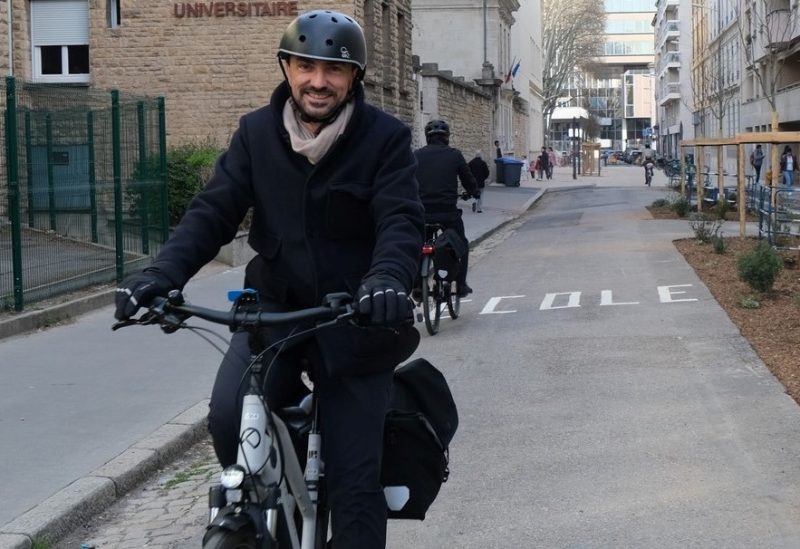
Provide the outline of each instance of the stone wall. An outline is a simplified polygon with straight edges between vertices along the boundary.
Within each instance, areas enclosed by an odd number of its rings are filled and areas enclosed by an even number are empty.
[[[437,64],[422,64],[420,72],[421,84],[422,123],[437,118],[447,121],[451,129],[450,145],[461,150],[467,160],[471,159],[477,150],[481,150],[484,158],[488,161],[493,157],[491,119],[492,99],[491,95],[475,84],[469,83],[460,77],[454,77],[451,71],[440,71]],[[420,136],[420,144],[424,144],[424,137]]]

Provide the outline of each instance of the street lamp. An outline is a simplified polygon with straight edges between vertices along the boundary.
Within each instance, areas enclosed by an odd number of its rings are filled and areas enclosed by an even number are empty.
[[[573,180],[577,179],[577,156],[575,150],[577,137],[576,136],[576,117],[572,117],[571,140],[571,146],[572,159],[573,175],[572,173]]]

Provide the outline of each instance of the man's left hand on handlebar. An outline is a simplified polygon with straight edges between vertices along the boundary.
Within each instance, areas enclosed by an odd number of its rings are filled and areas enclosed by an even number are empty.
[[[413,306],[403,285],[392,275],[385,273],[377,273],[365,277],[360,284],[357,295],[357,306],[359,314],[369,319],[370,323],[376,325],[397,325],[403,323],[408,317]]]
[[[115,299],[116,310],[115,315],[116,320],[126,320],[135,315],[139,308],[148,306],[154,297],[159,296],[165,297],[175,286],[167,277],[158,272],[147,270],[127,277],[116,290]]]

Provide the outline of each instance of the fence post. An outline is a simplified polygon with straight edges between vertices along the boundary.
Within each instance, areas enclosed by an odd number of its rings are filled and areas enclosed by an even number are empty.
[[[96,194],[96,170],[93,111],[87,111],[87,131],[88,153],[89,196],[90,200],[91,234],[91,238],[93,243],[99,242],[98,229],[98,216]]]
[[[53,165],[52,161],[53,155],[52,117],[49,112],[45,117],[46,125],[46,157],[47,175],[48,197],[48,207],[50,230],[56,231],[56,212],[54,180]]]
[[[116,275],[117,281],[121,282],[124,277],[124,260],[123,237],[122,225],[123,221],[123,203],[121,179],[121,174],[122,170],[121,163],[121,122],[119,96],[119,90],[111,90],[112,106],[112,162],[114,193],[115,247]]]
[[[138,145],[138,177],[139,181],[136,182],[139,202],[138,207],[142,225],[141,229],[142,251],[143,255],[149,255],[149,196],[148,182],[149,178],[147,158],[147,152],[145,126],[145,108],[144,101],[137,102],[137,123]]]
[[[35,224],[34,207],[33,176],[32,145],[31,130],[31,117],[30,112],[26,108],[24,125],[25,131],[25,143],[26,165],[27,182],[28,212],[28,224],[30,228],[34,228]]]
[[[167,156],[166,129],[165,96],[159,96],[157,100],[158,108],[159,136],[159,148],[160,190],[161,206],[160,210],[161,214],[162,245],[169,239],[169,216],[168,193],[168,179]]]
[[[11,225],[12,247],[12,259],[14,302],[15,311],[22,311],[24,304],[22,265],[20,206],[18,171],[18,146],[17,142],[16,95],[15,79],[11,76],[6,76],[6,103],[7,107],[6,116],[7,167],[9,213]]]

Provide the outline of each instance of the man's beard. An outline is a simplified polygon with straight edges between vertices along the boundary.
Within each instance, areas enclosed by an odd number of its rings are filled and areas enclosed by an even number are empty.
[[[292,95],[292,100],[293,106],[302,121],[308,123],[328,124],[334,121],[345,105],[351,97],[351,92],[348,92],[344,99],[333,107],[329,112],[321,116],[311,114],[304,109],[302,102]],[[308,91],[319,93],[329,93],[328,88],[316,89],[307,87],[300,90],[301,97]]]

